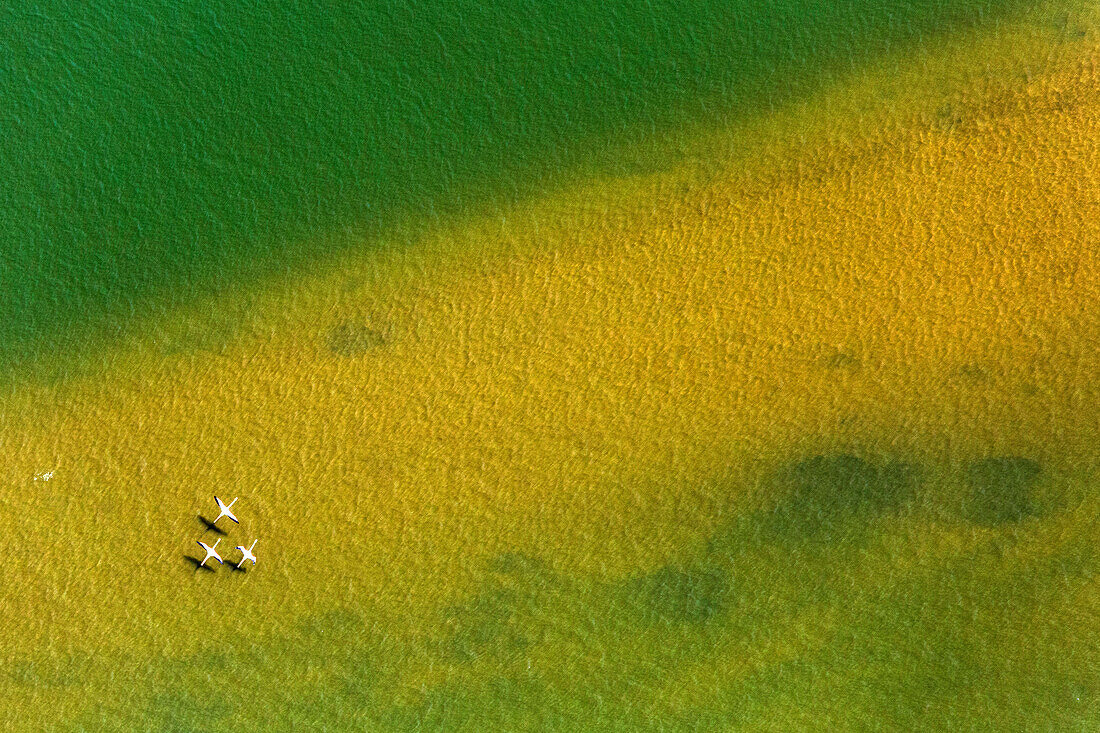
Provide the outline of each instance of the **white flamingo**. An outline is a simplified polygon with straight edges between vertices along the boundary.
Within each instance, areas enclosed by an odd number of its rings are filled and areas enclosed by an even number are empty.
[[[258,540],[254,540],[251,546],[246,549],[243,545],[235,547],[241,552],[243,556],[240,562],[238,563],[237,568],[239,568],[243,565],[245,561],[251,560],[254,567],[256,563],[256,556],[251,552]]]
[[[231,508],[238,498],[234,498],[227,506],[219,497],[215,496],[215,500],[220,511],[219,515],[215,519],[212,523],[216,524],[224,515],[235,523],[239,524],[238,520],[232,512]]]
[[[198,567],[203,567],[207,561],[212,558],[216,559],[222,565],[222,558],[217,553],[215,549],[220,541],[220,538],[214,542],[214,546],[209,546],[201,541],[197,541],[199,545],[204,548],[206,555]]]

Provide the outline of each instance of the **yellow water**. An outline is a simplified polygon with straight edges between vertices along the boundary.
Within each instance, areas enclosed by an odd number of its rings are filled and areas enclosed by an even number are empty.
[[[646,174],[585,181],[513,208],[451,221],[404,247],[354,255],[150,322],[130,344],[102,355],[103,365],[56,385],[20,385],[0,403],[3,549],[0,660],[97,656],[87,677],[75,686],[0,682],[7,725],[28,730],[78,716],[141,682],[110,677],[109,660],[180,659],[231,640],[282,638],[302,618],[349,606],[397,636],[431,626],[438,607],[468,592],[484,559],[509,549],[545,559],[560,575],[597,584],[663,566],[754,503],[759,477],[794,456],[850,450],[900,454],[943,470],[982,455],[1027,455],[1041,461],[1063,493],[1089,494],[1100,434],[1100,312],[1096,307],[1100,274],[1100,49],[1094,16],[1078,10],[1065,28],[1025,24],[904,58],[888,58],[801,105],[737,129],[685,130],[676,165]],[[650,706],[667,713],[703,703],[717,686],[823,645],[843,622],[836,608],[808,609],[786,619],[767,642],[751,649],[713,639],[712,656],[671,668],[649,692]],[[952,567],[989,536],[936,520],[933,512],[882,540],[896,551],[843,571],[854,588],[925,566]],[[195,515],[212,516],[214,494],[232,499],[240,519],[219,549],[257,539],[258,566],[248,574],[196,572],[184,559],[204,532]],[[1036,602],[1037,612],[1060,620],[1057,633],[1035,642],[1047,650],[1095,641],[1097,585],[1094,579],[1068,595]],[[1058,551],[1062,540],[1098,537],[1088,509],[1065,509],[1015,547],[1022,565]],[[777,701],[787,728],[845,718],[825,683],[813,701]],[[343,323],[381,331],[385,343],[347,357],[328,348],[332,330]],[[411,659],[401,676],[410,690],[451,674],[426,659]],[[242,702],[238,722],[261,713]],[[287,673],[308,686],[310,671]]]

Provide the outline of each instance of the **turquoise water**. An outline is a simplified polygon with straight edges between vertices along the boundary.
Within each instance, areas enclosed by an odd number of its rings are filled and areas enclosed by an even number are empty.
[[[654,0],[451,2],[344,2],[331,6],[291,1],[216,3],[157,0],[100,3],[14,2],[0,9],[0,346],[0,361],[7,365],[117,334],[132,315],[282,271],[346,245],[349,233],[362,242],[400,220],[425,220],[499,196],[521,197],[580,166],[598,169],[617,166],[607,142],[653,139],[687,119],[756,114],[805,92],[830,72],[847,70],[873,54],[1000,16],[1015,0],[948,2],[914,0],[658,1]]]

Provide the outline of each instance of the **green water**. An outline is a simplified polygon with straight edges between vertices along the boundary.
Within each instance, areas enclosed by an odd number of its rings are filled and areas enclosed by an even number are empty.
[[[13,2],[0,7],[0,363],[7,365],[58,354],[121,332],[131,316],[284,271],[404,221],[425,221],[499,197],[523,197],[581,167],[598,171],[618,167],[611,143],[656,141],[685,120],[759,114],[809,90],[829,74],[846,72],[869,56],[1001,16],[1016,0],[754,0],[740,1],[588,0],[306,3],[285,1],[212,3],[177,0]]]
[[[1090,618],[1067,612],[1066,602],[1086,590],[1100,571],[1100,556],[1092,540],[1096,520],[1070,526],[1057,545],[1038,554],[1028,550],[1048,525],[1071,511],[1096,517],[1095,468],[1061,469],[1020,457],[997,457],[999,467],[1028,463],[1037,473],[990,471],[988,461],[951,469],[908,462],[904,480],[895,459],[831,455],[795,460],[766,481],[772,487],[759,509],[734,514],[697,546],[685,547],[668,565],[622,578],[585,577],[555,568],[552,558],[511,551],[473,562],[459,595],[410,632],[380,621],[365,604],[317,615],[266,638],[213,640],[208,651],[183,659],[66,659],[52,665],[23,663],[9,682],[49,689],[91,684],[109,701],[79,718],[83,730],[624,731],[816,730],[991,731],[1093,730],[1100,719],[1100,674]],[[1024,492],[1033,501],[1030,512],[977,529],[964,507],[973,496],[1014,498]],[[908,537],[934,528],[965,539],[970,549],[930,561]],[[107,661],[119,664],[114,681],[107,682]]]

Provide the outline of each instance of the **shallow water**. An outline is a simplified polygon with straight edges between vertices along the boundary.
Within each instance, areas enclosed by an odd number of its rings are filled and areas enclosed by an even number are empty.
[[[89,730],[163,725],[167,729],[237,730],[241,727],[394,730],[675,730],[833,728],[1050,730],[1093,723],[1100,712],[1100,678],[1088,640],[1094,632],[1095,586],[1100,563],[1096,550],[1096,475],[1092,473],[1068,479],[1094,488],[1082,503],[1040,522],[1025,520],[998,531],[984,530],[935,506],[934,496],[890,518],[867,514],[849,520],[871,532],[859,541],[812,542],[761,537],[757,517],[736,517],[701,545],[686,547],[667,565],[614,580],[557,570],[546,560],[517,552],[502,553],[468,567],[454,599],[404,634],[372,614],[368,604],[306,617],[281,633],[211,640],[208,649],[189,657],[154,661],[123,658],[115,674],[141,675],[122,705],[100,706],[76,719]],[[53,666],[21,666],[19,684],[62,693],[74,685],[102,686],[104,659],[71,658]]]
[[[1100,713],[1096,555],[1100,418],[1095,308],[1098,205],[1095,17],[1052,12],[886,59],[755,124],[695,128],[678,156],[638,145],[662,163],[588,175],[537,197],[402,231],[321,262],[165,312],[135,315],[112,341],[43,358],[40,372],[10,377],[1,403],[3,564],[0,568],[0,721],[11,730],[1092,730]],[[196,570],[196,538],[210,542],[211,494],[241,497],[221,547],[258,540],[259,566],[246,572]]]

